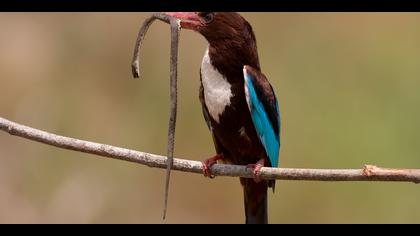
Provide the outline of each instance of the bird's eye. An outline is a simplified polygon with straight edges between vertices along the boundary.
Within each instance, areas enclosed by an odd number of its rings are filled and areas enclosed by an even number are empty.
[[[214,13],[212,12],[201,12],[200,11],[199,16],[203,18],[206,23],[209,23],[213,21],[214,17]]]

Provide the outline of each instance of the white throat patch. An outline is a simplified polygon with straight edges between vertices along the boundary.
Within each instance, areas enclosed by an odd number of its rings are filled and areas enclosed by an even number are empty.
[[[224,111],[226,106],[230,105],[232,95],[231,86],[221,73],[214,68],[210,61],[210,59],[207,48],[201,64],[201,71],[202,83],[204,91],[204,100],[210,114],[215,121],[219,123],[219,117]]]

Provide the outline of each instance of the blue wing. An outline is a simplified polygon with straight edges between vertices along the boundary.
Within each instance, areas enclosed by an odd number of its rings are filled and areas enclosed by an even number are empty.
[[[278,107],[278,103],[274,92],[266,77],[260,72],[249,66],[244,66],[245,93],[247,101],[251,114],[254,126],[256,130],[260,140],[264,147],[272,167],[277,167],[278,165],[280,142],[280,115]]]

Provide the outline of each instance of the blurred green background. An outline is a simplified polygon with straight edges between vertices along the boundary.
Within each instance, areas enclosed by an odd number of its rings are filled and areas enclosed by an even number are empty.
[[[420,168],[420,14],[374,13],[242,13],[252,25],[256,33],[263,72],[268,76],[278,96],[282,118],[282,144],[280,158],[280,167],[325,168],[359,168],[366,164],[402,168]],[[167,124],[169,112],[169,26],[159,22],[151,27],[142,48],[142,80],[132,80],[130,63],[138,28],[150,13],[3,13],[0,17],[0,116],[18,122],[54,133],[164,155],[166,151]],[[162,223],[164,170],[55,148],[0,133],[0,223]],[[335,183],[293,181],[278,181],[275,195],[269,192],[269,215],[271,223],[420,223],[420,186],[408,183],[393,183],[357,182]],[[242,188],[237,178],[220,177],[210,180],[200,175],[174,172],[172,178],[167,223],[244,223]],[[181,33],[179,55],[179,105],[175,149],[175,156],[202,161],[214,153],[212,139],[203,119],[198,98],[199,70],[206,43],[200,35],[184,29]]]

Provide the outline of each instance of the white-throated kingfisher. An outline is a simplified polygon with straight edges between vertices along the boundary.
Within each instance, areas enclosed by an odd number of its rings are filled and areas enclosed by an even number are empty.
[[[181,28],[189,29],[199,33],[207,40],[209,44],[202,61],[200,72],[201,85],[199,95],[205,120],[212,134],[216,152],[215,156],[203,162],[203,171],[205,176],[212,176],[208,168],[219,160],[228,163],[253,167],[254,179],[241,178],[240,181],[243,187],[246,223],[268,223],[267,204],[267,188],[275,186],[275,180],[259,180],[258,175],[262,166],[277,167],[280,143],[280,116],[277,99],[271,85],[261,70],[258,55],[255,35],[250,24],[238,13],[228,12],[169,12],[165,14],[179,19]]]

